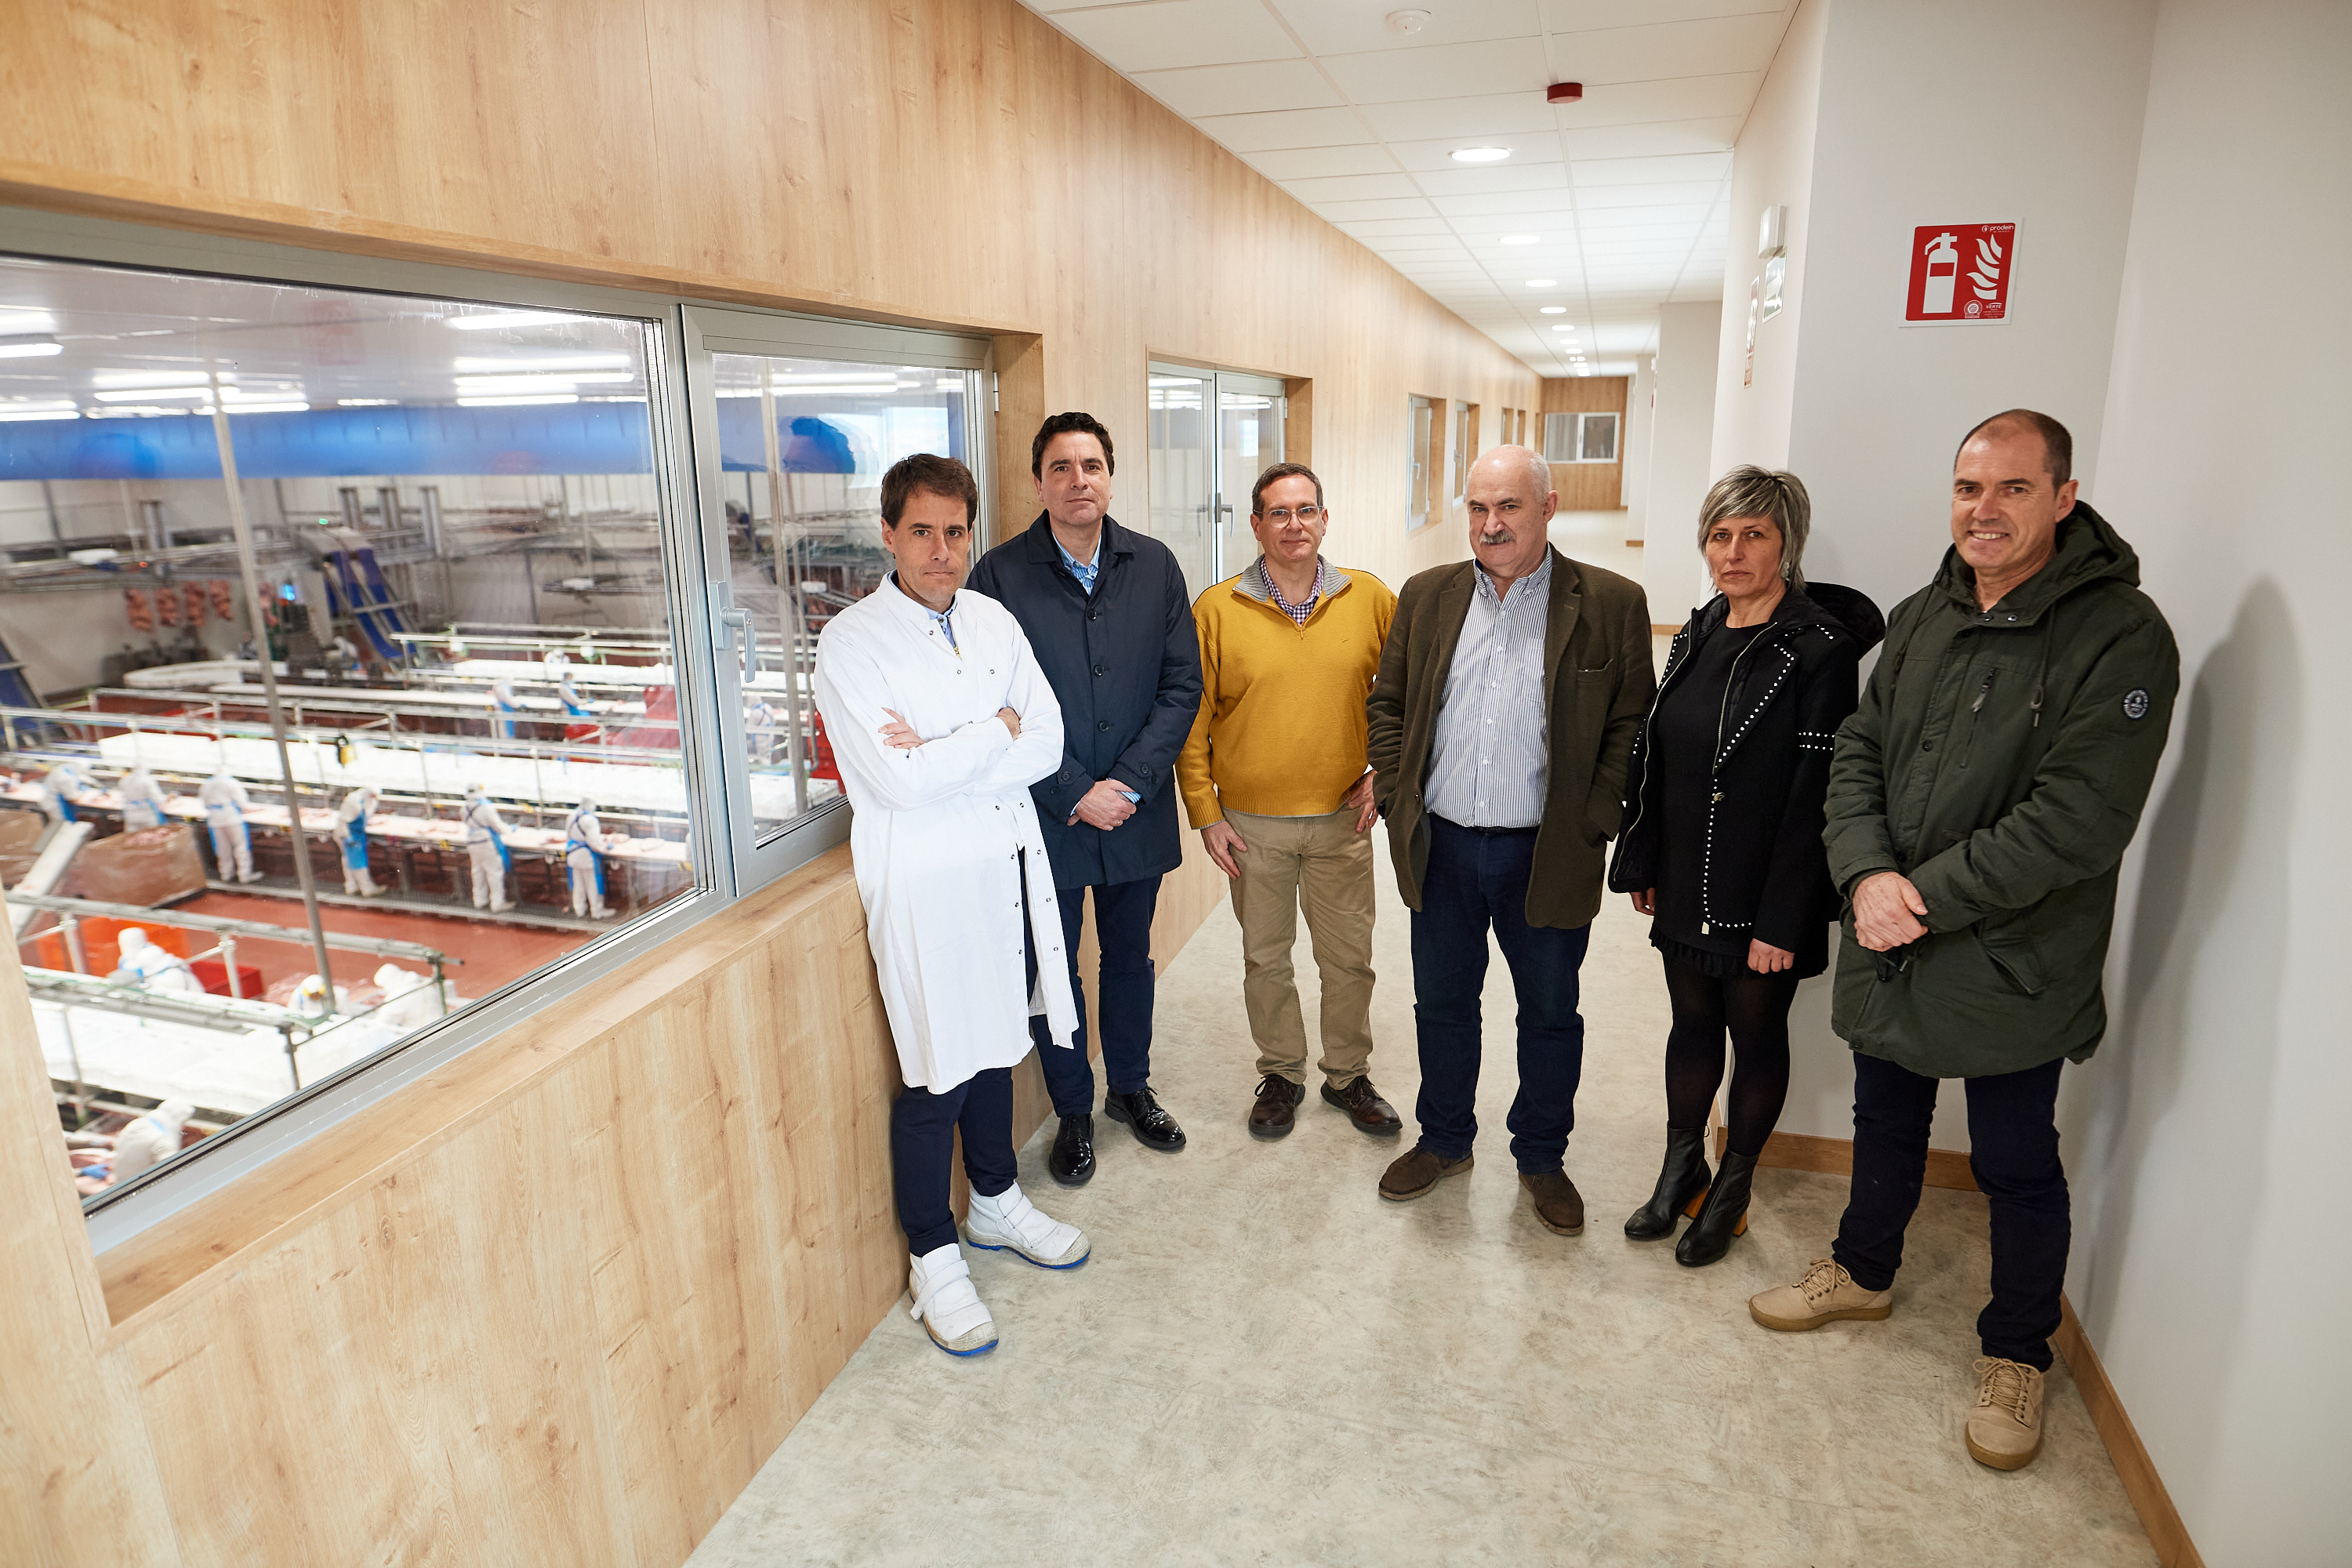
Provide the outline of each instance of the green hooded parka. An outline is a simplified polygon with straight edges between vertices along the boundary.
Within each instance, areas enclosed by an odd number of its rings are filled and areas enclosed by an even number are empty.
[[[2137,554],[2091,507],[2078,502],[2060,522],[2053,559],[1988,612],[1978,605],[1973,571],[1949,550],[1934,583],[1898,605],[1860,706],[1839,730],[1827,794],[1824,837],[1832,876],[1847,901],[1832,997],[1832,1027],[1853,1048],[1937,1079],[1990,1076],[2092,1055],[2106,1027],[2102,977],[2112,924],[2120,858],[2134,833],[2165,744],[2179,679],[2178,648],[2163,615],[2139,588]],[[1890,869],[1908,877],[1927,906],[1927,934],[1894,955],[1870,952],[1854,940],[1851,897],[1863,879]]]

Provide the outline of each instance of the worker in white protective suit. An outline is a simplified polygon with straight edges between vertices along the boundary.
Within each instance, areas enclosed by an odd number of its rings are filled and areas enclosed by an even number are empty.
[[[386,1023],[404,1029],[415,1028],[441,1018],[446,1013],[439,987],[430,976],[404,969],[388,962],[377,970],[373,979],[385,997],[377,1016]]]
[[[140,763],[118,784],[118,793],[125,831],[131,831],[162,826],[165,819],[165,795],[160,784],[144,764]]]
[[[501,675],[491,682],[490,694],[498,717],[493,722],[493,733],[496,738],[509,740],[515,738],[515,727],[512,716],[521,710],[522,704],[509,678]]]
[[[77,805],[83,797],[95,792],[94,783],[79,763],[69,759],[57,763],[44,776],[40,784],[42,809],[55,822],[68,823],[78,821]]]
[[[588,915],[599,920],[610,918],[613,912],[606,901],[603,859],[608,845],[593,801],[583,796],[566,819],[565,857],[574,917]]]
[[[139,1174],[181,1152],[184,1142],[184,1127],[194,1109],[189,1101],[168,1100],[133,1121],[116,1136],[114,1154],[110,1165],[109,1185],[116,1185]]]
[[[330,1005],[328,984],[322,976],[314,973],[305,977],[295,989],[286,1005],[298,1016],[308,1018],[322,1018],[335,1013],[348,1013],[350,1000],[347,988],[340,986],[333,987],[333,1002]]]
[[[184,958],[152,942],[142,927],[125,927],[118,933],[119,965],[107,978],[115,984],[132,984],[150,991],[201,994],[204,990]]]
[[[546,650],[542,657],[543,670],[547,679],[560,682],[567,676],[572,662],[568,651],[559,648]]]
[[[950,1203],[951,1150],[960,1131],[971,1195],[967,1234],[977,1247],[1011,1250],[1043,1268],[1068,1268],[1087,1261],[1091,1247],[1082,1231],[1037,1211],[1016,1183],[1011,1070],[1031,1048],[1030,1014],[1043,1010],[1053,1047],[1069,1049],[1077,1023],[1069,986],[1049,983],[1067,967],[1053,875],[1028,785],[1056,772],[1063,759],[1063,715],[1017,620],[997,602],[961,589],[970,566],[976,486],[962,463],[922,454],[894,465],[882,482],[883,539],[898,567],[880,587],[830,621],[819,639],[815,693],[852,806],[853,862],[885,1007],[906,1087],[892,1107],[891,1138],[898,1215],[908,1242],[910,1311],[941,1349],[958,1356],[982,1353],[997,1342],[993,1321],[971,1280]]]
[[[576,719],[593,718],[592,712],[573,677],[568,668],[562,672],[558,682],[558,696],[568,716]]]
[[[467,787],[463,820],[466,844],[472,868],[472,901],[475,908],[501,913],[514,907],[508,896],[508,880],[511,868],[511,855],[504,838],[509,827],[479,783]]]
[[[778,751],[780,721],[779,711],[758,689],[751,689],[745,691],[745,720],[750,760],[758,766],[773,763]]]
[[[237,882],[250,884],[262,879],[253,868],[249,834],[244,816],[252,809],[252,801],[241,782],[225,770],[212,774],[197,792],[211,837],[217,874],[226,881],[233,873]]]
[[[346,896],[378,897],[385,890],[373,881],[368,864],[367,819],[380,797],[373,786],[362,785],[347,794],[338,810],[331,834],[341,854]]]

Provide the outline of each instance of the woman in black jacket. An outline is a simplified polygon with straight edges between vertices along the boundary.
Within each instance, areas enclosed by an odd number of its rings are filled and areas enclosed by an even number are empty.
[[[1664,1163],[1653,1197],[1624,1224],[1629,1237],[1655,1240],[1674,1233],[1678,1210],[1696,1216],[1675,1252],[1685,1266],[1712,1264],[1744,1229],[1753,1169],[1783,1105],[1790,1075],[1788,1017],[1798,983],[1827,968],[1829,927],[1839,910],[1823,849],[1823,804],[1834,733],[1858,703],[1857,661],[1884,634],[1884,618],[1867,598],[1850,589],[1806,584],[1798,567],[1809,529],[1809,497],[1796,477],[1742,466],[1714,486],[1703,508],[1698,539],[1718,595],[1693,615],[1673,641],[1656,700],[1632,753],[1625,819],[1608,881],[1653,919],[1652,942],[1661,952],[1674,1014],[1664,1060],[1669,1128]],[[1729,1136],[1721,1168],[1711,1179],[1703,1148],[1709,1105],[1722,1081],[1727,1028],[1738,1058],[1729,1094]]]

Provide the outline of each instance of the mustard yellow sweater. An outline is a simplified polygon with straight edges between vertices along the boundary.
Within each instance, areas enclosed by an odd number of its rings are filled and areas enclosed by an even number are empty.
[[[1367,701],[1394,611],[1396,595],[1372,574],[1321,565],[1321,595],[1303,627],[1270,600],[1261,563],[1203,593],[1193,605],[1205,679],[1201,706],[1176,769],[1191,826],[1198,830],[1223,819],[1225,807],[1246,814],[1286,816],[1329,815],[1366,769]]]

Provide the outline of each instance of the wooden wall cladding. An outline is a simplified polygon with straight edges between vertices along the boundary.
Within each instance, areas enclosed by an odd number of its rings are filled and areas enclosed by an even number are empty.
[[[1619,416],[1620,443],[1618,461],[1608,464],[1551,464],[1560,511],[1622,510],[1623,445],[1630,377],[1591,377],[1547,378],[1542,384],[1542,414],[1574,412],[1615,412]],[[1531,433],[1539,450],[1543,433],[1538,427]]]
[[[0,1557],[49,1564],[678,1563],[900,1292],[905,1250],[890,1208],[886,1121],[897,1080],[844,850],[688,932],[590,995],[575,996],[119,1250],[94,1260],[63,1163],[20,970],[0,961],[0,1223],[11,1261],[0,1299]],[[1390,582],[1467,552],[1460,518],[1406,535],[1410,391],[1525,410],[1543,395],[1535,374],[1011,0],[593,0],[558,8],[342,0],[58,0],[12,8],[0,78],[12,124],[0,155],[0,201],[309,246],[992,334],[1003,386],[991,481],[1000,531],[1034,516],[1025,448],[1040,413],[1077,406],[1100,415],[1139,465],[1150,353],[1284,374],[1294,387],[1292,449],[1313,456],[1335,509],[1330,553]],[[1165,963],[1223,895],[1196,846],[1162,896],[1154,952]],[[1017,1131],[1045,1113],[1030,1068]],[[1119,480],[1140,519],[1141,474]]]

